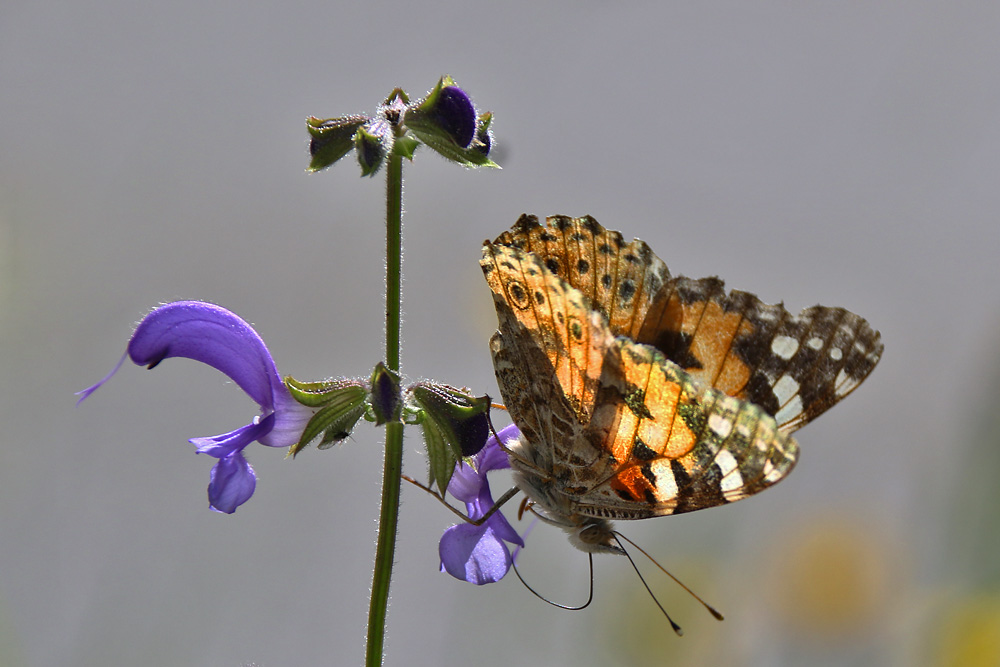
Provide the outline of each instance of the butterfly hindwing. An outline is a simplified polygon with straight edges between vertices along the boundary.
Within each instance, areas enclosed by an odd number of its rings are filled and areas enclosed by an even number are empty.
[[[608,518],[636,518],[688,512],[738,500],[760,491],[788,475],[797,460],[798,446],[794,439],[779,432],[775,421],[758,407],[692,381],[690,376],[652,347],[620,337],[606,359],[598,403],[587,436],[607,443],[608,461],[605,474],[597,478],[588,495],[595,508],[588,511]],[[615,508],[613,514],[597,514],[598,507]]]

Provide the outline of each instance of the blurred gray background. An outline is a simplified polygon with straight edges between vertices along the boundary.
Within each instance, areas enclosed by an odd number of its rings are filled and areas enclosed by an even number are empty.
[[[219,373],[189,361],[170,361],[150,373],[130,365],[79,409],[72,394],[103,376],[120,356],[135,321],[160,301],[198,298],[225,305],[256,325],[283,372],[305,379],[367,374],[381,355],[384,182],[360,179],[352,162],[309,176],[304,117],[370,112],[397,85],[418,98],[447,72],[494,114],[503,171],[464,171],[425,151],[406,172],[404,372],[497,394],[487,344],[496,317],[477,263],[480,242],[505,230],[521,213],[593,215],[604,225],[647,240],[676,274],[713,275],[795,310],[817,303],[844,306],[868,318],[886,339],[885,359],[857,393],[799,433],[803,456],[793,476],[772,491],[730,507],[619,526],[728,616],[719,624],[670,581],[643,565],[660,599],[687,632],[675,638],[623,558],[597,560],[595,603],[585,612],[560,612],[535,599],[513,578],[480,589],[438,573],[437,540],[454,518],[427,494],[405,487],[385,664],[984,665],[1000,660],[999,421],[1000,213],[1000,5],[990,2],[438,2],[35,2],[6,0],[0,14],[0,665],[356,665],[362,661],[381,472],[381,433],[363,423],[347,445],[290,459],[256,445],[247,450],[260,478],[255,496],[232,517],[209,512],[204,491],[214,459],[196,455],[186,438],[221,433],[247,423],[258,408]],[[586,596],[587,562],[556,529],[535,529],[521,561],[527,579],[552,599],[573,604]],[[407,472],[425,475],[416,431],[407,440]]]

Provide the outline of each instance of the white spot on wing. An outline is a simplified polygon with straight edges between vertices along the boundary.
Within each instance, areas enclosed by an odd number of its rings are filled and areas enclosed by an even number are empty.
[[[771,351],[781,359],[788,360],[792,358],[798,349],[799,344],[797,339],[788,336],[780,335],[772,339],[771,347]]]
[[[739,489],[743,485],[742,477],[737,469],[738,464],[734,456],[728,450],[720,450],[715,457],[715,462],[718,466],[722,476],[720,484],[721,490],[725,493]]]
[[[715,434],[724,439],[729,436],[732,429],[732,422],[718,414],[710,414],[708,422],[709,427]]]
[[[778,405],[783,406],[787,404],[792,397],[798,393],[799,389],[799,384],[791,376],[786,374],[781,377],[773,386],[773,393],[777,399]]]
[[[823,340],[818,337],[811,337],[807,342],[807,346],[815,350],[820,350],[823,346]]]
[[[672,470],[669,461],[661,459],[655,460],[651,463],[651,469],[657,480],[657,496],[662,501],[667,501],[677,496],[678,491],[676,481]]]
[[[835,347],[830,349],[829,354],[830,358],[836,361],[842,360],[843,356],[842,351],[838,348]]]
[[[775,421],[779,424],[784,424],[788,422],[803,411],[803,405],[800,396],[797,394],[775,414]]]

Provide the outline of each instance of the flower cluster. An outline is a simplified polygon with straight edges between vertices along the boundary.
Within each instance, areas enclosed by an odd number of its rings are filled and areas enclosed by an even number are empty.
[[[373,176],[392,152],[412,160],[416,146],[423,144],[450,160],[468,167],[499,167],[488,157],[493,145],[492,114],[488,112],[478,114],[469,96],[448,76],[441,78],[437,85],[424,99],[411,103],[405,91],[395,89],[378,108],[374,116],[350,115],[327,119],[307,118],[307,129],[311,137],[310,148],[311,160],[309,171],[317,171],[327,168],[354,150],[363,176]]]

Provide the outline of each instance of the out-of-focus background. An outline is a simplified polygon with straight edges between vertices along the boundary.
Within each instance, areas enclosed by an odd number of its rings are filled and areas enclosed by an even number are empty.
[[[886,340],[885,359],[857,393],[802,431],[800,467],[776,489],[730,507],[619,526],[728,616],[719,624],[665,577],[643,565],[658,597],[687,632],[676,638],[623,558],[597,559],[595,603],[583,612],[557,611],[534,598],[513,578],[480,589],[438,573],[437,539],[454,517],[423,492],[405,487],[385,664],[996,665],[1000,659],[1000,420],[995,407],[1000,386],[1000,85],[1000,6],[995,3],[607,2],[418,3],[13,1],[0,13],[0,665],[355,665],[362,661],[381,472],[381,433],[363,423],[349,443],[329,451],[308,450],[293,461],[257,445],[247,450],[260,478],[255,497],[231,517],[208,511],[205,490],[213,461],[185,441],[245,425],[258,408],[218,372],[188,361],[168,361],[151,373],[130,365],[78,409],[72,394],[103,376],[120,357],[135,321],[161,301],[198,298],[225,305],[256,325],[283,371],[304,379],[366,374],[381,357],[383,182],[360,178],[353,162],[309,176],[304,117],[370,112],[397,85],[419,97],[447,72],[495,117],[501,171],[464,171],[425,150],[406,171],[404,372],[497,394],[486,342],[496,322],[478,263],[480,241],[498,235],[522,213],[592,215],[607,226],[647,240],[676,274],[713,275],[795,310],[817,303],[844,306],[868,318]],[[549,598],[572,604],[586,597],[587,562],[556,529],[535,528],[521,562],[525,577]],[[416,431],[407,442],[407,471],[425,474]]]

